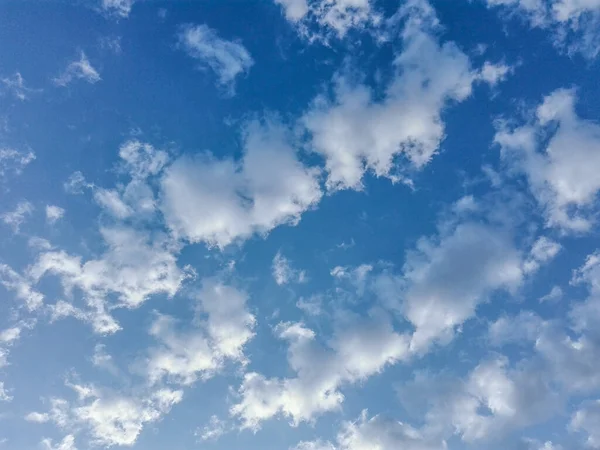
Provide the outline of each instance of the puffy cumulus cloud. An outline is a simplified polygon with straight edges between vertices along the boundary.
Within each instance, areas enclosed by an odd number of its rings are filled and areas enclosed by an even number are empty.
[[[560,408],[561,399],[550,379],[539,368],[526,364],[511,368],[506,358],[498,356],[491,359],[482,361],[470,372],[464,380],[443,375],[438,376],[418,373],[413,380],[399,387],[399,393],[405,407],[412,411],[426,410],[424,416],[425,424],[423,429],[439,438],[448,438],[456,434],[465,442],[471,443],[500,438],[508,433],[544,421]]]
[[[75,439],[74,435],[68,434],[70,435],[65,436],[61,442],[54,445],[52,439],[46,438],[41,441],[41,445],[44,449],[49,450],[77,450],[77,447],[75,445]]]
[[[14,291],[16,297],[24,302],[27,308],[31,311],[38,309],[43,303],[44,296],[33,288],[32,283],[25,277],[18,273],[9,266],[5,264],[0,264],[0,282],[7,290]]]
[[[248,296],[245,292],[224,284],[219,279],[211,278],[202,281],[201,288],[197,294],[197,312],[196,323],[201,327],[190,330],[178,330],[176,321],[168,316],[158,316],[149,332],[162,345],[151,349],[146,364],[147,377],[151,383],[156,383],[165,378],[172,382],[187,385],[194,383],[198,378],[208,379],[221,368],[226,360],[245,363],[246,361],[243,351],[245,345],[254,335],[253,329],[256,319],[247,309]]]
[[[228,90],[231,95],[235,92],[235,81],[238,76],[249,72],[254,62],[249,52],[241,43],[222,39],[215,30],[205,25],[195,25],[189,24],[181,27],[178,36],[179,46],[191,57],[199,61],[201,65],[210,67],[216,74],[220,85]]]
[[[411,351],[418,353],[425,352],[434,341],[445,342],[452,338],[456,328],[474,315],[478,305],[487,300],[495,290],[514,290],[520,285],[523,275],[521,264],[522,256],[515,246],[512,237],[503,230],[493,226],[470,222],[465,222],[436,238],[423,238],[418,242],[416,250],[408,253],[403,272],[403,280],[406,285],[401,308],[404,316],[412,323],[415,329],[411,341]]]
[[[446,442],[435,437],[431,437],[407,424],[385,418],[381,416],[368,417],[366,409],[355,422],[344,422],[337,436],[337,444],[320,440],[300,443],[292,450],[394,450],[398,449],[409,450],[443,450],[447,448]]]
[[[4,178],[9,173],[14,173],[18,175],[22,172],[24,168],[36,159],[35,153],[31,151],[25,152],[21,152],[12,148],[0,148],[0,178]]]
[[[89,433],[91,444],[108,447],[116,445],[125,446],[132,446],[136,441],[145,424],[156,422],[169,412],[171,408],[182,400],[183,391],[161,388],[148,392],[135,395],[127,395],[99,389],[94,389],[85,396],[81,396],[76,403],[70,403],[64,399],[54,398],[50,400],[51,408],[48,414],[49,418],[61,428],[78,432],[84,429]]]
[[[8,211],[4,213],[0,214],[0,218],[4,223],[12,228],[14,233],[19,233],[21,225],[33,214],[34,208],[30,202],[26,201],[20,201],[17,205],[13,211]]]
[[[315,333],[300,323],[280,323],[276,329],[279,337],[289,342],[288,361],[296,376],[291,378],[268,378],[257,372],[247,372],[239,389],[240,401],[231,408],[231,414],[240,419],[243,428],[258,429],[263,421],[279,415],[289,418],[294,427],[303,421],[310,422],[321,413],[338,409],[343,401],[344,397],[340,390],[343,385],[363,380],[381,371],[387,366],[405,358],[408,350],[408,337],[395,332],[386,314],[374,312],[370,318],[362,318],[352,315],[339,319],[334,337],[325,345],[317,341]]]
[[[593,168],[600,164],[600,125],[579,117],[575,110],[576,93],[572,90],[558,89],[546,97],[536,111],[534,119],[529,123],[513,129],[501,125],[495,136],[495,142],[500,146],[502,158],[517,172],[525,175],[529,183],[529,188],[545,213],[547,226],[556,227],[564,231],[579,232],[588,232],[593,223],[593,210],[600,188],[600,181]]]
[[[57,303],[53,313],[58,317],[68,315],[93,314],[89,319],[95,323],[95,317],[100,319],[99,324],[107,322],[109,327],[101,326],[105,332],[116,331],[114,322],[105,312],[109,294],[116,294],[116,302],[110,307],[138,308],[149,296],[162,293],[171,297],[176,294],[183,282],[192,275],[191,269],[187,267],[182,269],[177,266],[177,259],[172,250],[170,241],[163,236],[150,236],[148,233],[121,226],[110,228],[101,228],[100,231],[107,248],[100,258],[83,262],[81,257],[70,255],[63,251],[46,251],[39,254],[36,261],[28,268],[28,275],[37,282],[46,274],[59,276],[67,296],[72,297],[74,287],[81,290],[89,311],[82,311],[70,304],[63,302]]]
[[[595,58],[600,52],[600,34],[598,30],[600,25],[600,0],[484,0],[489,7],[499,7],[511,12],[515,12],[528,20],[532,27],[548,29],[552,34],[555,45],[570,52],[580,52],[584,57]]]
[[[303,212],[317,204],[322,195],[318,181],[319,169],[305,167],[297,158],[294,149],[290,146],[285,128],[280,124],[270,121],[263,123],[254,121],[247,126],[244,135],[244,154],[240,162],[229,159],[217,159],[209,154],[194,157],[184,156],[175,161],[166,171],[161,181],[162,194],[161,209],[168,225],[175,234],[192,242],[204,242],[212,246],[224,247],[237,240],[245,239],[256,233],[265,234],[280,224],[297,224]]]
[[[343,73],[335,76],[332,97],[325,94],[318,95],[300,121],[310,133],[312,149],[325,159],[328,189],[361,189],[364,172],[371,171],[376,175],[398,181],[407,179],[401,173],[405,168],[419,169],[426,165],[437,151],[444,137],[444,124],[441,117],[443,109],[453,103],[465,100],[471,93],[473,83],[482,77],[478,71],[472,69],[468,56],[452,42],[440,44],[435,34],[437,20],[433,8],[425,1],[409,1],[401,8],[398,16],[406,21],[401,35],[405,47],[394,60],[395,73],[381,100],[375,100],[371,87],[353,81],[351,76]],[[488,74],[484,78],[493,78]]]
[[[63,217],[65,213],[65,209],[55,205],[47,205],[45,209],[46,217],[46,219],[49,224],[53,224],[59,220]]]
[[[54,83],[58,86],[65,87],[75,80],[83,80],[91,84],[94,84],[102,80],[98,72],[91,64],[85,53],[81,50],[78,61],[77,59],[69,63],[64,71],[59,76],[54,79]]]
[[[273,259],[272,266],[272,275],[278,285],[284,285],[290,283],[301,283],[307,280],[305,271],[294,269],[291,264],[288,258],[286,258],[279,250]]]
[[[600,423],[600,400],[589,400],[580,405],[579,409],[573,414],[569,425],[570,429],[576,432],[581,432],[587,434],[585,444],[590,448],[596,449],[600,448],[600,427],[598,426]]]

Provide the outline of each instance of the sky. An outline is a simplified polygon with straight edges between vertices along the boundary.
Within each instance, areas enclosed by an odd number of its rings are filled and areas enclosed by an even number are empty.
[[[142,449],[147,450],[577,450],[600,448],[600,0],[593,0],[0,0],[0,450]]]

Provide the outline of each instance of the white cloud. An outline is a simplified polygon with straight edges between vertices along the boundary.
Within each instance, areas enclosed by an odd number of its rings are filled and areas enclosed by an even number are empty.
[[[215,441],[227,432],[227,424],[218,418],[217,416],[213,415],[210,419],[209,423],[205,426],[204,426],[202,430],[198,429],[195,433],[202,441]]]
[[[19,72],[15,72],[11,77],[0,78],[0,82],[4,87],[5,90],[11,93],[17,98],[22,101],[28,100],[28,94],[34,90],[26,87],[24,80],[22,76]]]
[[[14,399],[13,398],[8,392],[4,385],[4,382],[0,381],[0,402],[10,402]]]
[[[248,298],[246,293],[231,286],[224,285],[219,279],[209,278],[202,281],[201,288],[197,295],[196,324],[201,327],[190,330],[178,330],[176,321],[168,316],[158,316],[150,330],[150,334],[158,340],[161,345],[150,350],[145,369],[150,383],[156,383],[164,378],[172,382],[188,385],[193,383],[199,378],[209,379],[221,368],[225,360],[235,361],[245,363],[243,349],[247,342],[254,336],[253,329],[255,322],[254,316],[248,312],[246,305]]]
[[[480,74],[480,78],[491,86],[494,86],[506,79],[508,75],[514,71],[514,67],[509,66],[503,63],[495,64],[489,62],[485,62],[481,69]]]
[[[501,438],[509,433],[546,420],[559,410],[561,403],[561,397],[545,372],[533,365],[521,364],[513,368],[509,367],[508,361],[505,357],[497,356],[491,359],[485,360],[472,369],[464,380],[443,375],[435,376],[424,373],[417,373],[413,381],[399,384],[399,393],[405,408],[414,412],[426,408],[424,429],[441,438],[448,438],[457,434],[464,442],[472,443]]]
[[[387,316],[376,312],[371,318],[360,318],[350,314],[336,323],[336,333],[325,347],[317,341],[315,333],[301,324],[281,323],[276,329],[280,338],[289,341],[288,361],[296,376],[291,378],[267,378],[256,372],[246,373],[239,391],[240,401],[231,408],[231,414],[241,420],[243,428],[258,429],[263,421],[280,414],[296,425],[302,422],[312,422],[316,416],[322,413],[339,409],[344,398],[340,390],[343,385],[358,382],[380,372],[387,366],[405,358],[408,351],[408,338],[395,332]]]
[[[579,51],[584,57],[595,58],[600,52],[600,0],[486,0],[488,7],[501,7],[505,10],[515,12],[525,18],[534,27],[550,30],[554,43],[558,48],[565,49],[570,53]]]
[[[29,310],[32,311],[38,309],[43,303],[44,296],[39,292],[34,289],[29,281],[11,268],[11,267],[5,264],[0,264],[0,283],[8,290],[14,291],[17,298],[23,301]]]
[[[283,285],[291,283],[301,283],[307,280],[304,270],[297,270],[292,267],[288,258],[286,258],[279,250],[273,259],[272,266],[272,275],[278,285]]]
[[[2,178],[9,172],[13,172],[18,175],[19,175],[26,166],[36,159],[35,154],[31,151],[23,153],[11,148],[0,148],[0,177]]]
[[[45,423],[49,421],[51,416],[47,413],[32,412],[28,414],[24,417],[25,421],[36,423]]]
[[[561,287],[556,285],[552,287],[552,288],[549,293],[543,296],[539,299],[540,303],[545,302],[552,302],[560,300],[563,296],[563,291]]]
[[[291,22],[297,22],[303,18],[308,14],[309,10],[308,0],[275,0],[276,3],[280,5],[284,10],[286,18]]]
[[[92,362],[94,366],[105,369],[111,374],[116,375],[119,373],[119,370],[115,364],[111,355],[106,352],[106,348],[104,344],[97,344],[94,348],[94,353],[92,357]]]
[[[559,253],[562,248],[560,244],[544,236],[542,236],[536,240],[531,249],[529,258],[523,263],[523,269],[525,273],[531,273],[537,271],[541,265],[550,261]]]
[[[286,19],[296,27],[301,35],[312,41],[317,40],[327,41],[332,35],[342,40],[352,29],[361,30],[379,26],[383,17],[373,7],[372,0],[275,0],[283,9]]]
[[[600,422],[600,400],[591,401],[591,400],[583,403],[577,411],[573,415],[569,426],[571,430],[587,434],[586,445],[590,448],[596,449],[600,448],[600,429],[598,425]]]
[[[334,80],[334,99],[320,94],[301,120],[312,136],[312,148],[324,158],[328,174],[327,185],[329,190],[346,189],[362,189],[362,177],[368,171],[380,177],[387,177],[395,181],[407,180],[401,173],[406,168],[419,169],[426,165],[437,151],[444,137],[444,126],[441,116],[442,110],[450,104],[465,100],[471,93],[472,85],[479,77],[478,73],[472,70],[469,58],[452,42],[440,45],[433,33],[437,23],[434,11],[425,1],[412,1],[402,7],[400,15],[406,18],[406,24],[402,32],[403,50],[394,60],[395,74],[391,82],[385,89],[383,99],[379,101],[374,100],[372,90],[367,85],[353,82],[348,75],[338,74]]]
[[[191,57],[199,61],[201,65],[209,66],[216,74],[220,85],[226,88],[232,95],[235,90],[235,79],[240,75],[248,73],[254,62],[248,50],[239,42],[225,40],[218,36],[217,32],[206,25],[187,25],[182,27],[178,35],[179,45]]]
[[[47,438],[42,440],[41,444],[45,450],[77,450],[77,447],[75,445],[75,437],[72,435],[66,435],[61,442],[54,445],[52,439]]]
[[[436,238],[423,238],[418,242],[416,251],[409,252],[403,271],[404,281],[407,285],[401,312],[415,327],[411,342],[411,351],[418,353],[426,352],[433,341],[446,342],[452,338],[457,327],[474,315],[478,305],[486,301],[495,290],[514,290],[520,285],[523,275],[521,267],[521,254],[515,247],[510,235],[501,229],[476,223],[465,222]]]
[[[318,181],[319,169],[307,168],[297,159],[294,149],[289,145],[285,130],[282,125],[270,121],[263,124],[252,122],[246,127],[244,156],[239,162],[228,159],[219,160],[208,154],[195,157],[184,156],[175,161],[166,171],[162,179],[162,196],[161,209],[168,225],[175,234],[192,242],[204,242],[212,246],[224,247],[233,242],[248,238],[254,233],[265,234],[278,225],[298,223],[303,212],[317,204],[322,195]]]
[[[91,84],[101,81],[101,77],[95,68],[91,64],[84,52],[81,50],[79,60],[75,60],[69,63],[63,73],[54,79],[54,83],[59,86],[66,86],[74,80],[81,79],[86,81]]]
[[[337,445],[322,440],[300,443],[292,450],[423,450],[443,450],[447,448],[446,441],[428,436],[421,431],[407,424],[385,418],[381,416],[368,417],[368,413],[365,409],[356,421],[344,422],[337,436]]]
[[[130,13],[135,0],[100,0],[100,9],[106,14],[114,16],[118,18],[127,18]]]
[[[64,216],[65,210],[65,209],[55,205],[47,205],[45,210],[46,214],[46,219],[49,224],[53,224],[59,220]]]
[[[3,213],[0,215],[0,219],[7,225],[11,227],[15,233],[19,233],[21,225],[26,221],[28,217],[32,215],[34,208],[30,202],[26,201],[21,201],[16,206],[15,210]]]
[[[99,258],[82,262],[82,257],[70,255],[63,251],[47,251],[39,254],[36,261],[28,269],[29,276],[37,282],[46,274],[53,274],[59,277],[67,296],[72,297],[74,287],[80,289],[89,310],[85,311],[63,301],[58,302],[52,309],[54,319],[71,315],[92,323],[97,332],[108,333],[117,331],[120,326],[106,313],[108,299],[107,294],[117,294],[110,307],[137,308],[152,295],[165,294],[171,297],[176,294],[184,281],[194,275],[189,267],[179,268],[169,240],[159,234],[152,235],[129,228],[117,226],[113,228],[101,228],[100,232],[106,244],[106,252]]]
[[[572,90],[559,89],[550,94],[537,109],[535,119],[530,123],[514,129],[509,129],[503,126],[496,133],[495,142],[500,145],[503,159],[509,163],[514,169],[527,177],[530,189],[545,213],[547,226],[557,227],[565,231],[588,232],[594,220],[591,210],[596,202],[600,186],[600,179],[593,168],[600,164],[600,125],[579,117],[575,110],[576,93]]]

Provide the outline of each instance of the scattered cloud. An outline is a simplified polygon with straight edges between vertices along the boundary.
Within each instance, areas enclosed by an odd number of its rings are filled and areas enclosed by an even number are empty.
[[[600,189],[600,180],[592,168],[600,163],[600,154],[596,150],[600,145],[600,125],[579,117],[575,110],[576,95],[574,90],[559,89],[544,98],[530,123],[512,129],[500,123],[494,141],[500,146],[502,158],[517,172],[526,176],[531,192],[544,212],[547,226],[558,228],[566,232],[588,232],[594,221],[593,207]]]
[[[306,281],[307,277],[305,271],[301,270],[297,270],[292,267],[289,260],[279,251],[273,259],[272,266],[272,275],[278,285],[283,285],[291,283],[301,283]]]
[[[46,214],[46,219],[49,224],[53,224],[55,223],[63,217],[65,212],[65,209],[55,205],[47,205],[45,210]]]
[[[305,167],[297,158],[296,153],[289,143],[286,129],[281,124],[271,121],[263,123],[254,121],[247,125],[244,135],[244,154],[240,162],[229,159],[217,159],[211,154],[181,157],[166,169],[161,181],[161,209],[168,225],[174,234],[191,242],[201,242],[222,248],[234,242],[244,240],[255,234],[265,235],[275,227],[284,224],[296,225],[305,211],[315,206],[323,196],[318,181],[319,169]],[[202,209],[193,207],[198,204],[205,205]]]
[[[129,15],[134,4],[136,0],[99,0],[100,4],[99,7],[102,12],[117,19],[122,18],[127,18]]]
[[[587,447],[594,449],[600,448],[600,431],[598,428],[598,424],[600,421],[600,400],[593,401],[585,401],[580,407],[572,416],[569,427],[572,431],[587,433],[586,443]]]
[[[75,443],[75,437],[72,435],[66,435],[61,442],[54,445],[52,439],[47,438],[42,440],[41,443],[42,447],[47,450],[77,450]]]
[[[21,174],[24,168],[37,158],[32,151],[24,153],[11,148],[0,148],[0,178],[4,178],[7,174],[11,172],[17,175]]]
[[[13,398],[5,387],[4,382],[0,381],[0,402],[10,402],[14,399]]]
[[[28,217],[32,215],[34,208],[30,202],[26,201],[21,201],[16,206],[15,210],[7,212],[0,214],[0,218],[4,223],[12,228],[14,233],[17,234],[20,232],[20,228],[22,224],[26,221]]]
[[[221,436],[227,432],[227,425],[224,421],[220,420],[217,416],[213,415],[210,419],[209,423],[200,430],[199,428],[194,434],[198,437],[203,441],[214,441],[218,440]]]
[[[235,81],[238,76],[248,73],[254,62],[248,50],[239,42],[222,39],[217,32],[206,25],[194,25],[190,24],[182,27],[178,35],[179,46],[191,57],[199,61],[201,65],[210,67],[217,76],[219,84],[227,90],[232,96],[235,92]]]
[[[97,70],[92,66],[85,53],[81,50],[79,59],[69,63],[64,71],[59,76],[54,79],[54,83],[58,86],[64,87],[70,84],[72,81],[81,79],[91,84],[94,84],[102,80]]]
[[[31,93],[35,92],[35,90],[27,87],[22,76],[20,72],[15,72],[12,76],[0,78],[0,82],[3,87],[5,91],[11,94],[16,98],[22,101],[26,101]]]
[[[32,283],[25,277],[18,273],[9,266],[5,264],[0,264],[0,282],[7,290],[14,291],[17,298],[25,303],[26,307],[31,311],[38,309],[43,303],[44,296],[33,288]]]
[[[394,77],[384,90],[385,94],[381,100],[375,100],[371,88],[365,84],[353,82],[351,74],[339,73],[334,77],[333,98],[325,94],[318,95],[301,120],[311,136],[311,147],[325,159],[325,167],[328,174],[326,185],[329,190],[350,189],[363,189],[362,179],[367,171],[379,177],[386,177],[395,182],[406,181],[405,171],[422,169],[432,158],[437,151],[444,137],[444,124],[440,114],[448,105],[465,100],[471,93],[473,83],[480,76],[472,68],[468,57],[452,42],[440,44],[434,32],[437,22],[435,12],[427,3],[412,1],[402,7],[399,14],[407,21],[401,34],[404,44],[403,51],[394,58]]]

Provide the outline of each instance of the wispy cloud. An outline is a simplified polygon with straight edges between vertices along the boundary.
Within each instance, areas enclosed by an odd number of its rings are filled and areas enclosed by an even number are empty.
[[[191,57],[200,61],[201,65],[210,67],[217,75],[219,84],[227,89],[230,94],[235,93],[235,80],[238,75],[248,72],[254,63],[253,59],[247,49],[239,42],[225,40],[218,36],[217,32],[206,25],[193,25],[189,24],[181,27],[178,37],[179,46]]]
[[[66,86],[75,80],[80,79],[84,80],[91,84],[93,84],[101,80],[101,78],[98,72],[91,64],[85,53],[81,50],[79,59],[69,63],[64,71],[59,76],[54,79],[54,83],[59,86]]]

